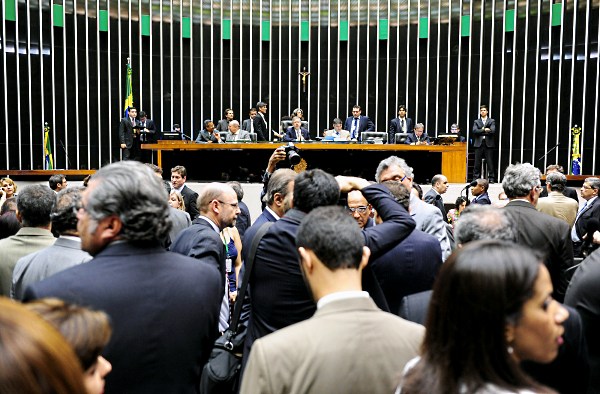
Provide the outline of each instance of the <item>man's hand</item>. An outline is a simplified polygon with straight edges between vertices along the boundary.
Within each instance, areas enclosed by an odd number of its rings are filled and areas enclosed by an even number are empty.
[[[284,147],[278,147],[272,154],[269,160],[267,170],[268,173],[272,173],[274,172],[276,168],[276,164],[281,161],[285,160],[286,156],[285,150]]]
[[[120,144],[121,149],[126,149],[126,144],[122,143],[123,144]]]
[[[342,193],[346,193],[353,190],[361,190],[366,187],[372,184],[364,179],[356,177],[341,176],[337,176],[336,179]]]

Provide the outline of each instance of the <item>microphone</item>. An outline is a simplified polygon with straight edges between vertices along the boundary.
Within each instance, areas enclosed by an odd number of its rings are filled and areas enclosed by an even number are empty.
[[[469,187],[473,187],[477,186],[477,181],[475,180],[473,181],[464,187],[462,190],[468,189]]]

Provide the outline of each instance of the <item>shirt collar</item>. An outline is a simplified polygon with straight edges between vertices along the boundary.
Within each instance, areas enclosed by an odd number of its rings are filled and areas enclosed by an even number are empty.
[[[317,305],[317,310],[328,304],[335,301],[351,299],[362,298],[369,298],[369,293],[365,291],[340,291],[342,292],[337,292],[329,294],[325,296],[318,300]]]
[[[265,210],[266,210],[272,215],[277,219],[275,220],[279,220],[280,218],[280,216],[267,206],[266,208],[265,206]]]
[[[205,216],[201,215],[198,217],[208,222],[214,230],[218,233],[220,233],[220,231],[218,227],[212,220]]]

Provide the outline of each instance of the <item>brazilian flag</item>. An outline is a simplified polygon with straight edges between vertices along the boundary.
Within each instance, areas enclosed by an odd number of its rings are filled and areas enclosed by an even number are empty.
[[[52,152],[52,148],[49,133],[49,129],[48,123],[45,123],[44,132],[44,151],[45,159],[44,166],[46,170],[50,170],[54,169],[53,159]]]
[[[132,81],[132,70],[129,58],[128,58],[126,74],[126,92],[124,108],[124,116],[125,118],[129,116],[129,110],[133,105]]]

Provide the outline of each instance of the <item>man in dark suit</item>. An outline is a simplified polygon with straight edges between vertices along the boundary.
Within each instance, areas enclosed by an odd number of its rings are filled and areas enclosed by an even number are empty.
[[[291,141],[305,141],[310,140],[309,130],[301,127],[301,119],[296,116],[292,118],[292,126],[288,127],[282,141],[288,142]]]
[[[294,181],[296,174],[292,169],[278,169],[269,178],[267,188],[263,199],[266,203],[265,208],[252,225],[246,232],[243,238],[243,244],[242,251],[244,260],[249,251],[253,239],[261,225],[267,222],[275,222],[282,218],[287,211],[291,208],[293,195]]]
[[[137,116],[137,109],[133,107],[129,107],[129,116],[121,119],[119,127],[119,137],[120,147],[122,151],[122,160],[139,160],[139,140],[138,136],[139,132],[138,129],[134,129],[134,126],[137,126],[136,118]]]
[[[477,184],[473,186],[471,192],[474,197],[471,201],[471,204],[491,205],[491,201],[488,193],[489,183],[486,179],[480,178],[476,180]]]
[[[368,181],[358,178],[337,177],[337,181],[329,174],[317,169],[299,173],[294,182],[293,205],[283,218],[271,226],[259,244],[255,258],[255,264],[250,279],[250,290],[252,302],[252,312],[245,344],[244,354],[246,358],[254,341],[279,329],[309,318],[315,312],[315,304],[305,285],[298,263],[298,253],[295,246],[296,234],[301,221],[314,207],[337,204],[340,192],[348,192],[352,190],[361,190],[368,202],[372,204],[385,221],[382,225],[372,227],[363,231],[366,244],[371,250],[374,259],[406,237],[416,225],[406,210],[395,202],[385,187],[378,185],[371,185]],[[375,280],[371,270],[363,274],[363,284],[373,297],[382,296],[380,287],[367,287]],[[331,234],[334,242],[335,234]],[[385,299],[381,300],[385,304]]]
[[[502,186],[510,201],[504,208],[511,218],[517,232],[517,239],[518,243],[529,246],[546,256],[545,263],[550,273],[554,290],[553,294],[554,298],[562,302],[568,283],[568,275],[566,270],[573,266],[573,249],[570,237],[570,229],[566,222],[546,214],[537,211],[535,207],[541,190],[540,171],[528,162],[523,164],[511,165],[505,170]]]
[[[253,122],[254,131],[257,135],[257,141],[269,141],[269,131],[267,122],[266,118],[267,108],[267,104],[261,101],[257,103],[256,107],[258,108],[258,114],[254,117]]]
[[[344,130],[348,130],[350,133],[350,140],[361,141],[361,133],[367,131],[375,131],[375,125],[368,116],[361,116],[361,108],[359,105],[355,105],[352,110],[352,116],[347,118],[344,124]]]
[[[215,131],[214,121],[210,120],[204,120],[204,127],[199,133],[195,141],[197,143],[224,143],[220,136],[219,132]]]
[[[194,259],[164,250],[159,242],[167,236],[170,227],[166,196],[162,184],[149,168],[140,163],[120,162],[103,167],[94,174],[82,196],[82,203],[78,211],[78,227],[82,249],[94,256],[93,260],[61,272],[41,282],[35,283],[26,290],[25,300],[52,297],[104,311],[110,316],[112,324],[112,337],[102,353],[112,364],[112,371],[106,378],[106,393],[195,393],[198,387],[200,367],[206,362],[218,333],[217,327],[222,291],[219,271]]]
[[[579,193],[574,188],[570,187],[565,187],[561,194],[572,199],[579,204]],[[553,172],[558,172],[564,175],[564,169],[561,165],[555,164],[551,164],[546,167],[546,176]],[[548,192],[545,188],[540,195],[540,197],[548,197]]]
[[[234,226],[240,211],[236,193],[229,185],[218,183],[211,183],[204,188],[198,199],[200,212],[200,216],[194,220],[191,226],[181,232],[171,246],[171,251],[195,258],[219,271],[221,278],[221,294],[222,300],[219,321],[219,331],[223,332],[229,327],[229,295],[227,291],[225,278],[227,274],[226,267],[226,252],[224,242],[219,233],[225,228]]]
[[[225,118],[220,120],[219,121],[215,130],[225,132],[229,131],[229,122],[231,122],[234,118],[234,113],[232,109],[228,108],[224,111]]]
[[[137,125],[139,127],[140,139],[140,144],[152,143],[156,143],[158,139],[155,124],[153,120],[147,118],[147,115],[145,111],[139,111]],[[148,150],[141,150],[140,153],[141,161],[146,163],[152,161],[152,151]]]
[[[600,202],[598,197],[600,186],[600,178],[590,177],[591,178],[586,178],[580,190],[580,194],[585,203],[579,210],[576,217],[575,222],[571,230],[571,237],[573,244],[574,251],[577,256],[581,256],[582,252],[581,248],[583,243],[583,238],[588,232],[588,228],[592,219],[600,220]]]
[[[480,118],[475,120],[472,128],[473,134],[473,145],[475,149],[475,160],[473,172],[473,178],[476,179],[481,178],[481,162],[483,157],[485,157],[487,163],[488,177],[491,184],[495,182],[494,150],[495,146],[494,137],[496,128],[494,119],[488,117],[488,109],[486,105],[480,105]]]
[[[423,200],[427,203],[431,204],[435,206],[439,209],[442,214],[443,219],[447,217],[442,195],[447,192],[448,186],[448,182],[447,177],[441,174],[438,174],[433,177],[431,181],[432,187],[424,196]]]
[[[249,118],[244,120],[242,126],[242,130],[248,131],[249,133],[253,133],[254,131],[253,121],[257,114],[257,109],[253,107],[249,111]]]
[[[187,169],[183,166],[176,166],[171,169],[171,176],[172,190],[178,191],[182,196],[184,200],[186,210],[189,214],[191,219],[194,220],[198,216],[199,212],[197,206],[198,193],[197,193],[185,185],[187,177]]]
[[[400,311],[400,304],[403,297],[409,295],[432,289],[434,281],[438,271],[442,264],[442,253],[439,241],[433,236],[415,228],[407,237],[396,245],[388,252],[373,260],[372,267],[384,294],[391,313],[398,315]],[[410,200],[410,192],[403,184],[393,181],[388,181],[383,183],[390,191],[392,195],[405,209],[409,210]],[[378,227],[383,222],[377,214],[375,219]]]
[[[407,117],[407,113],[405,105],[400,105],[398,111],[398,116],[390,120],[390,124],[388,134],[388,143],[395,143],[395,133],[413,133],[413,120]]]
[[[421,123],[417,123],[414,128],[413,132],[408,135],[405,141],[405,144],[410,145],[430,145],[430,139],[427,133],[424,132],[424,125]]]

